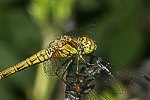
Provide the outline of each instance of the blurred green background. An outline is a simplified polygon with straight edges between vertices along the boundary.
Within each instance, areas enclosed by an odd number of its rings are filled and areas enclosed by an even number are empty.
[[[1,0],[0,3],[0,71],[15,64],[37,52],[42,48],[46,47],[52,40],[68,31],[72,30],[76,30],[82,29],[89,34],[95,39],[98,45],[98,49],[97,51],[102,57],[107,58],[120,64],[124,66],[135,66],[150,58],[150,1],[148,0]],[[30,68],[1,81],[0,84],[0,100],[54,100],[54,95],[60,96],[56,100],[62,100],[63,96],[58,90],[54,91],[58,87],[59,83],[56,79],[52,82],[46,78],[41,65],[37,65]],[[148,69],[150,73],[150,68],[148,68]]]

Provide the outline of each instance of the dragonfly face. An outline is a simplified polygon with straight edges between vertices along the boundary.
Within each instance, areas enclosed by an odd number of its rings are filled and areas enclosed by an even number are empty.
[[[88,37],[85,36],[80,38],[77,40],[79,46],[78,47],[79,52],[84,55],[89,54],[96,50],[97,46],[94,40]]]

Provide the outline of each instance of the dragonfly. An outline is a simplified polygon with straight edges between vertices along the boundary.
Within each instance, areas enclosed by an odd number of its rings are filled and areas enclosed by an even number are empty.
[[[93,60],[93,56],[90,62],[95,62],[95,63],[90,65],[84,64],[80,64],[81,69],[80,69],[79,73],[74,73],[73,69],[70,69],[73,67],[69,67],[68,72],[66,76],[66,82],[65,99],[63,100],[81,100],[86,94],[88,98],[88,100],[103,100],[103,99],[107,100],[111,100],[106,94],[102,94],[102,88],[97,88],[99,87],[108,88],[108,91],[113,93],[116,92],[125,96],[127,96],[131,95],[130,93],[125,91],[122,87],[122,84],[126,82],[124,82],[120,83],[119,78],[116,76],[110,71],[108,65],[109,67],[110,63],[105,61],[101,58],[99,57],[95,57]],[[139,86],[136,82],[136,81],[130,79],[128,82],[130,82],[130,89],[131,87],[133,91],[136,91],[136,97],[139,97],[140,99],[140,100],[146,100],[147,97],[144,97],[146,98],[142,97],[145,96],[144,92],[137,86]],[[150,78],[147,76],[141,73],[139,73],[138,76],[134,76],[136,77],[140,77],[144,79],[149,81]],[[137,75],[137,73],[132,71],[133,75]],[[115,89],[115,91],[111,88],[114,87]],[[126,83],[126,85],[128,84],[129,86],[129,83]],[[112,86],[114,85],[117,86],[117,87]],[[145,98],[143,99],[141,99],[141,98]],[[72,66],[74,65],[69,65]]]
[[[95,40],[94,40],[87,36],[83,36],[79,37],[76,39],[71,36],[67,35],[62,35],[64,36],[61,36],[55,40],[51,42],[47,48],[41,50],[35,54],[28,58],[11,67],[8,68],[0,72],[0,79],[3,79],[15,73],[27,68],[31,67],[33,65],[48,61],[52,61],[54,57],[55,58],[67,58],[65,62],[64,60],[64,64],[61,65],[68,65],[65,63],[69,63],[69,62],[71,58],[75,58],[79,59],[76,61],[83,60],[86,62],[84,58],[82,57],[85,55],[93,53],[96,50],[97,46]],[[45,71],[47,71],[47,67],[45,67]],[[58,75],[57,72],[57,68],[55,74]],[[78,68],[77,66],[77,71],[75,72],[78,72]],[[79,64],[77,61],[77,65]],[[55,67],[54,65],[53,67]]]

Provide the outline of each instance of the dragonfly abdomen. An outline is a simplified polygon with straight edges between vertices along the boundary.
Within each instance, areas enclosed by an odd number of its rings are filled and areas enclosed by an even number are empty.
[[[17,64],[4,70],[5,71],[0,72],[0,79],[6,78],[7,77],[17,72],[29,67],[32,65],[34,65],[40,63],[49,59],[50,59],[51,55],[51,53],[49,53],[49,49],[44,49],[40,51],[32,56]]]

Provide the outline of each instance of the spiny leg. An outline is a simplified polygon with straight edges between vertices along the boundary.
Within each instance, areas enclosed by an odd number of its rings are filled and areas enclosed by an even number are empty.
[[[81,59],[82,60],[86,63],[85,64],[89,65],[93,65],[91,64],[83,58],[83,56],[79,54],[77,57],[77,65],[76,70],[76,74],[79,74],[79,68]]]
[[[80,55],[77,57],[77,67],[76,67],[76,73],[77,75],[81,75],[81,73],[79,72],[79,67],[81,63],[80,62],[81,60],[84,61],[84,64],[86,64],[87,66],[95,66],[95,64],[93,63],[93,58],[92,58],[92,55],[86,55],[90,57],[90,60],[89,61],[85,60],[82,55]],[[84,75],[83,73],[82,75]],[[91,59],[92,58],[92,59]],[[92,60],[92,61],[91,60]]]
[[[92,64],[88,62],[88,61],[84,59],[82,55],[80,55],[80,57],[86,64],[90,66],[94,66],[93,62]],[[91,57],[90,54],[89,56]],[[91,58],[90,57],[90,59],[91,59]]]
[[[71,66],[74,61],[74,58],[72,57],[67,59],[61,66],[56,69],[55,73],[64,83],[69,84],[64,80],[64,76],[70,65]],[[59,72],[59,70],[61,70],[63,67],[67,67],[64,70],[61,76],[59,74],[58,72]],[[66,64],[67,64],[67,65]],[[65,65],[66,65],[66,66]]]
[[[80,57],[77,57],[77,65],[76,70],[76,74],[79,74],[79,69]]]
[[[64,76],[68,69],[72,64],[73,62],[73,58],[67,65],[67,66],[64,71],[62,75],[63,80],[64,78]]]

